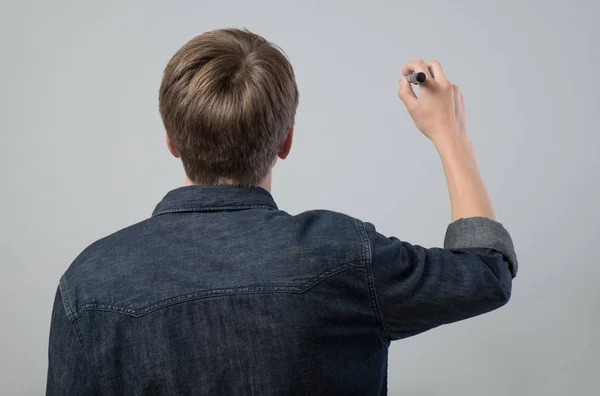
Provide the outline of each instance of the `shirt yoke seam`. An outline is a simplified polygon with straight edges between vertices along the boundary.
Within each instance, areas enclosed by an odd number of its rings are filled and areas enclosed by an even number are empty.
[[[247,294],[286,293],[303,294],[324,280],[334,275],[356,268],[366,267],[365,261],[361,259],[344,263],[336,266],[315,276],[302,284],[295,286],[270,284],[272,285],[254,286],[246,286],[200,290],[168,298],[153,302],[142,307],[131,307],[109,304],[101,304],[93,303],[85,304],[80,307],[70,315],[72,321],[76,321],[82,316],[84,312],[92,310],[113,312],[120,313],[135,317],[141,317],[151,312],[177,304],[202,299],[226,296]]]

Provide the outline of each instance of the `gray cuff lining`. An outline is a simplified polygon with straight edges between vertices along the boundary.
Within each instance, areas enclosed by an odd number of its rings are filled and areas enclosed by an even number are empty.
[[[447,229],[444,242],[444,249],[477,248],[485,248],[494,250],[503,254],[507,259],[509,263],[512,276],[515,277],[518,269],[518,263],[516,254],[511,236],[501,223],[495,221],[484,217],[473,217],[460,219],[450,224]]]

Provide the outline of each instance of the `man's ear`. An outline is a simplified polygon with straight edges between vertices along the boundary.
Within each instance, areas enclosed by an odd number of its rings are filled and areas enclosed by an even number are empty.
[[[165,140],[168,148],[171,154],[176,158],[180,158],[180,155],[178,151],[173,144],[168,136],[169,135],[165,135]]]
[[[278,153],[278,157],[281,159],[286,159],[290,152],[293,140],[294,128],[294,126],[291,126],[287,136]]]

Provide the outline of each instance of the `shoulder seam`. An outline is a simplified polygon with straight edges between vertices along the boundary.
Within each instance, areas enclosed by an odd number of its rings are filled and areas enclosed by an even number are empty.
[[[67,287],[65,277],[63,274],[59,282],[59,289],[61,296],[61,300],[63,301],[63,305],[66,312],[67,316],[71,322],[75,320],[75,316],[73,310],[71,309],[71,305],[67,291]]]
[[[357,219],[356,219],[362,239],[364,250],[365,259],[367,263],[367,280],[369,292],[371,300],[371,306],[375,317],[378,324],[381,336],[386,342],[390,342],[391,339],[386,331],[378,301],[375,287],[372,267],[373,257],[372,245],[363,222]]]
[[[86,353],[81,339],[74,319],[72,319],[71,310],[69,306],[67,294],[63,292],[63,277],[59,282],[59,292],[61,297],[62,303],[68,318],[79,347],[87,365],[88,371],[91,375],[91,363]]]

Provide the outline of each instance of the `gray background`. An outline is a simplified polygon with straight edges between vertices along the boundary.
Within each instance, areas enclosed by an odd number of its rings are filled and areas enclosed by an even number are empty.
[[[174,52],[190,38],[206,30],[228,26],[247,27],[285,48],[295,68],[301,96],[292,155],[276,167],[273,193],[280,207],[293,214],[312,208],[335,209],[374,223],[383,233],[426,246],[440,246],[449,218],[449,205],[441,165],[432,144],[416,130],[395,93],[402,64],[415,58],[440,59],[450,77],[465,93],[470,130],[483,175],[501,219],[514,238],[521,264],[510,305],[490,314],[437,329],[392,345],[389,362],[390,395],[594,395],[600,372],[598,331],[600,323],[598,241],[600,230],[598,74],[600,29],[596,18],[600,7],[596,1],[272,1],[72,1],[3,1],[0,14],[1,44],[1,225],[0,233],[1,292],[0,391],[4,395],[43,394],[47,364],[47,343],[52,302],[58,279],[77,254],[93,241],[148,216],[165,193],[183,183],[183,168],[166,150],[156,97],[163,67]]]

